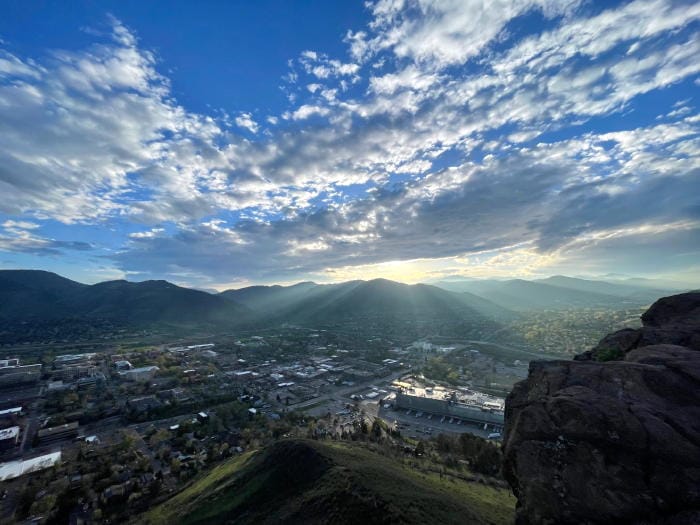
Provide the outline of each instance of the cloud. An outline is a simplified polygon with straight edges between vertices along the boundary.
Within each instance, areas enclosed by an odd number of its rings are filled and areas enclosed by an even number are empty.
[[[258,132],[260,126],[253,119],[251,113],[242,113],[235,118],[236,125],[240,127],[249,131],[254,134]]]
[[[383,261],[409,261],[429,257],[433,259],[461,257],[489,252],[488,263],[483,256],[472,261],[512,268],[512,257],[508,255],[509,266],[498,257],[499,253],[511,254],[514,246],[526,246],[530,266],[561,261],[570,250],[580,254],[616,239],[652,235],[661,238],[679,231],[700,229],[698,150],[684,162],[683,133],[663,125],[637,131],[637,138],[645,137],[644,162],[637,165],[638,144],[625,135],[587,135],[581,144],[578,139],[533,146],[503,159],[441,171],[392,191],[375,191],[371,197],[281,222],[264,223],[246,222],[213,230],[208,226],[133,246],[118,258],[140,261],[144,272],[147,268],[165,272],[175,260],[221,281],[233,273],[260,280],[287,280],[294,275],[351,275],[351,266],[380,268]],[[598,176],[600,164],[606,166],[605,177]],[[668,176],[668,167],[674,165],[673,175]]]
[[[0,237],[0,251],[31,254],[40,256],[53,255],[61,255],[65,250],[82,251],[88,251],[93,250],[93,246],[89,243],[80,241],[69,241],[57,240],[44,237],[32,232],[40,228],[39,224],[33,222],[25,221],[7,220],[1,224]]]
[[[127,240],[108,255],[122,270],[155,276],[181,275],[203,284],[245,280],[288,280],[300,276],[352,275],[352,268],[385,270],[382,264],[430,260],[463,274],[492,267],[505,271],[522,263],[533,271],[598,254],[612,265],[616,245],[652,246],[632,240],[648,236],[661,246],[692,239],[697,226],[700,123],[691,92],[700,71],[699,6],[664,0],[638,0],[613,6],[576,1],[530,0],[483,2],[464,1],[383,0],[369,3],[370,24],[346,32],[347,57],[338,58],[310,49],[291,61],[285,91],[291,103],[281,114],[264,117],[270,128],[263,131],[251,112],[239,111],[232,122],[190,112],[176,102],[152,52],[140,48],[134,33],[113,19],[110,40],[76,53],[57,52],[45,64],[5,53],[0,56],[0,173],[1,211],[19,221],[55,220],[98,227],[117,218],[129,224]],[[659,107],[649,119],[645,111],[651,92]],[[42,232],[23,227],[22,235]]]
[[[294,120],[303,120],[308,118],[314,115],[324,116],[330,113],[329,109],[321,106],[317,106],[306,104],[301,106],[291,113],[290,117]]]

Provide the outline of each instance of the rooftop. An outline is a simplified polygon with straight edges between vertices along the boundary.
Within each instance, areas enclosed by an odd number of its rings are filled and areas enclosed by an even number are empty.
[[[4,441],[10,439],[16,439],[19,434],[19,426],[15,426],[0,430],[0,441]]]

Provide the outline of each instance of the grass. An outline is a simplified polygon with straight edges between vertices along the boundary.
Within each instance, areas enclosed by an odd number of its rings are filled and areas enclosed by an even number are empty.
[[[199,476],[164,504],[153,508],[145,516],[146,523],[156,525],[160,524],[177,523],[177,516],[184,511],[197,503],[201,496],[215,493],[226,481],[234,476],[253,456],[255,452],[247,452],[220,464],[204,474]]]
[[[150,511],[137,521],[151,525],[175,523],[183,524],[248,523],[393,523],[490,524],[513,524],[515,500],[509,490],[428,472],[418,472],[401,461],[371,450],[366,445],[343,442],[320,442],[301,440],[285,440],[257,453],[249,453],[225,462],[199,478],[169,500]]]

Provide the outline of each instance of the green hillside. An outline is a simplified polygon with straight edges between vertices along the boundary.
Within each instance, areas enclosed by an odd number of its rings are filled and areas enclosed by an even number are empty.
[[[515,500],[510,491],[472,482],[413,471],[399,462],[371,450],[360,444],[298,440],[276,442],[266,450],[246,454],[221,464],[176,495],[137,519],[138,523],[154,525],[178,523],[183,525],[228,523],[247,524],[259,523],[338,524],[388,524],[392,523],[415,524],[431,523],[450,524],[509,524],[513,522]]]

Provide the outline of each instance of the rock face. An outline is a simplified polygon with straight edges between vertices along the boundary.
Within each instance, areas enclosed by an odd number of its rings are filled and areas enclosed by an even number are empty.
[[[518,499],[518,524],[660,524],[675,525],[700,523],[700,293],[689,293],[660,299],[642,317],[643,327],[637,330],[624,330],[608,336],[595,348],[572,361],[531,362],[528,379],[516,385],[507,400],[504,448],[504,472]]]

